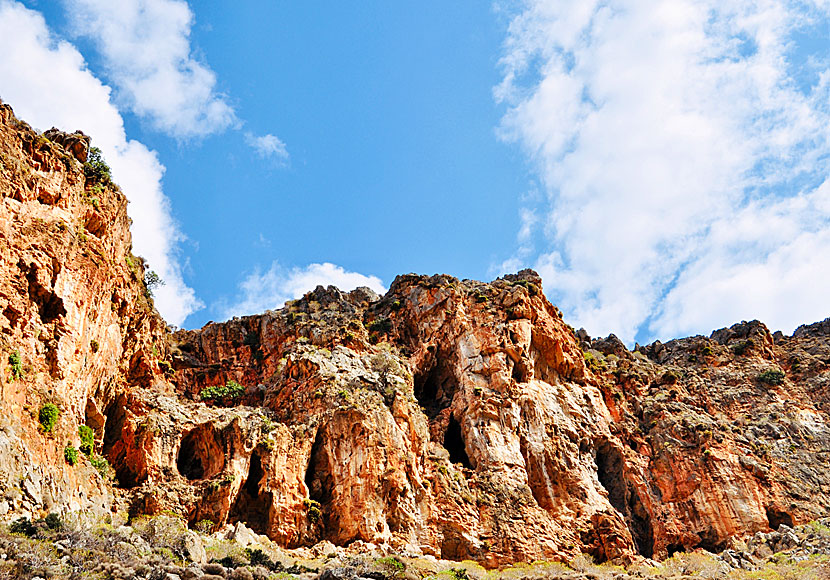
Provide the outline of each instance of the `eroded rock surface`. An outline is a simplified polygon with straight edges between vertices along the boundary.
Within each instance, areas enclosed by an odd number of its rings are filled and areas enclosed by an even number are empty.
[[[132,255],[125,198],[115,185],[90,182],[81,166],[90,145],[83,133],[35,132],[0,104],[0,372],[2,376],[0,431],[0,516],[120,512],[133,516],[173,511],[201,530],[240,524],[289,548],[317,545],[373,546],[495,566],[521,561],[571,558],[584,551],[601,560],[657,558],[699,547],[718,552],[734,537],[800,524],[828,515],[828,400],[830,321],[800,327],[791,337],[772,335],[760,322],[744,322],[711,334],[629,349],[615,336],[592,340],[585,331],[574,331],[544,296],[538,274],[528,270],[487,283],[442,276],[399,275],[383,298],[364,288],[347,293],[322,286],[278,310],[171,334],[155,312],[144,282],[143,260]],[[115,475],[110,483],[83,455],[74,467],[64,459],[66,445],[79,446],[78,426],[86,424],[96,433],[94,453],[107,458]],[[38,411],[48,402],[61,408],[57,426],[48,433],[39,425]]]

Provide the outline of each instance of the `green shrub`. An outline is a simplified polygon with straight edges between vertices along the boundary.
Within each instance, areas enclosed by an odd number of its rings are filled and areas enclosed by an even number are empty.
[[[392,321],[384,317],[380,317],[369,324],[368,329],[372,332],[376,332],[379,334],[385,334],[392,330]]]
[[[768,369],[759,374],[757,378],[761,382],[771,385],[779,385],[783,383],[785,377],[785,373],[778,369]]]
[[[86,180],[93,185],[98,183],[106,185],[112,182],[111,170],[105,161],[101,150],[97,147],[91,147],[88,156],[87,161],[84,165],[84,173]]]
[[[214,401],[226,399],[239,399],[245,392],[245,387],[232,380],[228,380],[225,386],[218,386],[205,388],[200,393],[200,398],[204,401],[209,400]]]
[[[256,549],[246,548],[245,552],[250,562],[250,566],[262,566],[272,571],[278,571],[281,567],[268,556],[262,549],[258,548]]]
[[[78,450],[70,444],[65,447],[64,452],[65,461],[71,466],[73,466],[77,463],[78,457]]]
[[[90,458],[90,463],[96,470],[104,480],[108,480],[110,477],[110,466],[106,458],[96,455],[91,457]]]
[[[80,450],[87,456],[91,456],[94,450],[94,431],[89,427],[85,425],[81,425],[78,429],[78,433],[81,440]]]
[[[52,512],[45,517],[44,521],[47,527],[51,530],[59,530],[63,529],[64,525],[63,521],[57,513]]]
[[[402,561],[395,557],[388,556],[386,557],[382,557],[375,560],[374,564],[388,569],[391,571],[394,576],[396,576],[404,571],[406,567]]]
[[[9,531],[13,534],[20,534],[28,536],[34,536],[37,532],[37,528],[28,517],[21,517],[12,522],[9,526]]]
[[[21,379],[23,375],[22,363],[19,351],[16,350],[9,354],[8,361],[11,367],[11,380]]]
[[[733,347],[731,347],[734,354],[738,356],[744,356],[750,349],[754,345],[754,341],[750,339],[741,342]]]
[[[39,420],[41,427],[44,432],[51,432],[57,423],[60,413],[58,407],[52,403],[46,403],[41,408],[39,412]]]
[[[195,524],[194,528],[198,531],[206,535],[212,533],[215,524],[212,520],[208,519],[203,519]]]
[[[153,297],[154,290],[158,289],[157,288],[165,285],[164,281],[156,272],[152,270],[148,270],[144,276],[144,281],[146,293],[149,297]]]
[[[311,499],[304,499],[303,504],[307,509],[307,514],[308,520],[312,523],[317,523],[320,519],[322,515],[321,503]]]

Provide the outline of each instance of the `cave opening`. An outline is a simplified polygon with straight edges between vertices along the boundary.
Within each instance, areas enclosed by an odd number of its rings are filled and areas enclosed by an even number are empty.
[[[513,380],[517,383],[522,383],[527,382],[528,371],[527,366],[523,361],[518,361],[513,364],[511,373]]]
[[[607,491],[609,502],[624,518],[632,534],[638,553],[647,558],[652,558],[654,541],[651,519],[636,490],[624,477],[624,459],[620,450],[614,447],[607,441],[601,441],[597,447],[596,454],[596,462],[598,479],[603,488]]]
[[[766,509],[766,513],[770,528],[773,530],[778,530],[779,526],[783,524],[789,527],[793,527],[794,523],[791,515],[781,510],[779,510],[773,506],[768,506]]]
[[[127,417],[127,400],[125,394],[120,394],[105,408],[104,415],[102,455],[107,458],[115,473],[118,487],[125,488],[134,488],[140,483],[139,475],[127,460],[127,452],[123,436],[124,427]],[[91,428],[96,429],[94,420]],[[100,429],[100,423],[98,423],[98,429]]]
[[[177,468],[180,474],[190,480],[199,480],[209,478],[221,472],[224,467],[224,453],[219,443],[215,429],[210,422],[196,427],[183,436],[177,456]]]
[[[204,478],[204,468],[202,464],[201,458],[196,451],[196,442],[194,438],[186,436],[182,441],[177,458],[177,468],[181,475],[185,476],[188,480],[195,480]]]
[[[460,423],[456,420],[454,415],[450,415],[448,426],[444,436],[444,447],[449,453],[450,460],[452,464],[460,463],[465,468],[472,469],[472,464],[467,454]]]
[[[674,543],[676,544],[671,544],[667,545],[667,553],[669,558],[673,556],[674,554],[679,553],[686,553],[686,547],[679,543]]]
[[[318,432],[315,438],[309,460],[304,480],[309,491],[309,498],[319,503],[323,506],[331,500],[332,496],[332,479],[327,455],[324,444],[324,439],[322,433]]]
[[[272,496],[271,492],[261,491],[261,484],[265,475],[260,454],[255,450],[251,457],[248,473],[246,479],[242,485],[233,507],[230,512],[228,520],[232,523],[242,521],[257,534],[266,534],[267,530]]]
[[[726,548],[727,545],[725,539],[721,538],[717,531],[714,528],[710,527],[702,531],[698,532],[699,542],[694,548],[701,548],[711,553],[717,554]]]
[[[38,279],[37,272],[37,266],[33,263],[26,268],[22,260],[18,266],[27,270],[25,276],[27,280],[30,299],[38,308],[38,312],[42,322],[48,324],[61,317],[67,314],[63,301],[54,291],[43,286]],[[56,276],[53,276],[53,284]]]
[[[126,402],[123,394],[116,397],[106,408],[104,412],[105,420],[104,426],[102,455],[108,456],[116,444],[121,440],[124,425],[126,418]]]
[[[430,419],[434,419],[441,411],[449,406],[455,392],[456,382],[451,370],[440,361],[436,361],[427,370],[416,371],[414,378],[414,394],[419,404],[425,413]]]

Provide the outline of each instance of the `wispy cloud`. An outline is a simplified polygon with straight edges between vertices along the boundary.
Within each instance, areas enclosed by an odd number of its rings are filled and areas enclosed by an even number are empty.
[[[0,88],[3,98],[14,107],[16,114],[40,129],[56,126],[70,131],[80,129],[93,136],[94,144],[102,149],[116,179],[130,199],[129,214],[133,221],[132,229],[135,252],[145,257],[167,284],[156,290],[156,305],[168,322],[178,325],[192,312],[202,307],[193,290],[184,283],[177,254],[177,243],[183,238],[170,214],[169,203],[162,190],[161,181],[164,170],[155,153],[136,141],[127,139],[122,118],[110,98],[110,89],[90,73],[81,54],[69,43],[57,40],[52,37],[41,15],[12,0],[0,0]]]
[[[282,164],[288,163],[289,155],[286,146],[279,138],[271,134],[267,134],[262,136],[257,136],[249,132],[245,132],[245,142],[254,149],[260,157],[273,159]]]
[[[194,17],[186,1],[177,0],[63,0],[75,34],[92,40],[101,55],[108,79],[115,86],[118,102],[140,116],[150,119],[157,129],[179,138],[198,137],[220,132],[238,123],[235,112],[224,95],[217,92],[216,74],[206,65],[195,57],[189,41]]]
[[[349,291],[361,286],[368,287],[379,293],[385,293],[386,289],[379,278],[348,271],[339,266],[329,263],[314,263],[302,268],[298,267],[287,269],[274,262],[268,270],[264,272],[257,270],[244,279],[239,286],[240,294],[232,304],[220,304],[216,306],[223,319],[251,314],[260,313],[268,309],[281,308],[287,300],[296,299],[319,285],[326,286],[333,285],[344,291]]]
[[[760,318],[783,330],[830,315],[825,297],[830,291],[830,208],[826,202],[830,167],[830,54],[825,50],[830,8],[826,2],[751,2],[611,0],[607,1],[526,0],[510,24],[503,61],[504,78],[495,95],[510,107],[501,124],[504,137],[521,145],[533,161],[548,193],[538,225],[547,236],[546,248],[536,250],[535,265],[544,276],[548,292],[574,322],[597,334],[614,332],[627,339],[703,332],[742,318]],[[818,43],[799,43],[804,38],[819,39]],[[538,226],[525,220],[527,232]],[[528,247],[520,240],[520,253]]]

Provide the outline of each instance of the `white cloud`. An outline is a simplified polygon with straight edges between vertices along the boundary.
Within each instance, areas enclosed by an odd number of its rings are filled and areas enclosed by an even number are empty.
[[[224,96],[216,92],[216,75],[210,68],[196,59],[190,45],[190,35],[194,17],[186,1],[179,0],[64,0],[75,34],[92,39],[101,55],[108,77],[117,90],[118,101],[140,116],[149,118],[158,129],[180,138],[197,137],[220,132],[237,123],[236,115]]]
[[[223,320],[232,317],[260,313],[268,309],[280,308],[288,300],[299,298],[319,285],[326,286],[333,285],[344,291],[349,291],[362,286],[368,287],[381,295],[387,291],[379,278],[345,270],[341,267],[330,263],[314,263],[302,268],[298,267],[287,269],[274,262],[267,272],[255,271],[239,285],[240,295],[237,301],[230,306],[220,305]]]
[[[184,284],[176,254],[177,243],[181,236],[170,214],[169,203],[161,188],[161,181],[164,170],[155,153],[136,141],[127,139],[122,118],[110,99],[110,88],[103,84],[89,72],[81,54],[69,43],[55,40],[51,35],[42,16],[12,0],[0,0],[0,89],[4,100],[13,107],[18,116],[41,130],[54,126],[70,131],[80,129],[92,136],[94,144],[101,148],[117,182],[121,185],[130,202],[128,212],[133,221],[134,252],[143,256],[167,283],[156,290],[156,306],[169,323],[180,325],[188,314],[202,307],[193,290]]]
[[[721,2],[714,0],[616,0],[608,1],[526,0],[511,24],[503,57],[504,78],[494,94],[509,106],[501,128],[505,138],[519,143],[534,162],[549,194],[542,220],[549,244],[535,259],[549,294],[575,323],[598,335],[613,332],[630,342],[640,332],[665,338],[719,327],[743,318],[760,318],[785,330],[830,315],[825,296],[830,289],[830,260],[826,260],[830,212],[817,187],[830,172],[830,55],[818,48],[806,59],[793,39],[795,30],[822,35],[830,14],[828,3],[798,3],[781,0]],[[812,85],[801,85],[796,79],[799,59],[810,62]],[[519,254],[526,251],[526,242],[520,240]]]
[[[271,158],[281,163],[286,163],[290,157],[285,144],[277,137],[271,134],[267,134],[262,136],[257,136],[249,132],[245,132],[245,142],[254,149],[261,158]]]

